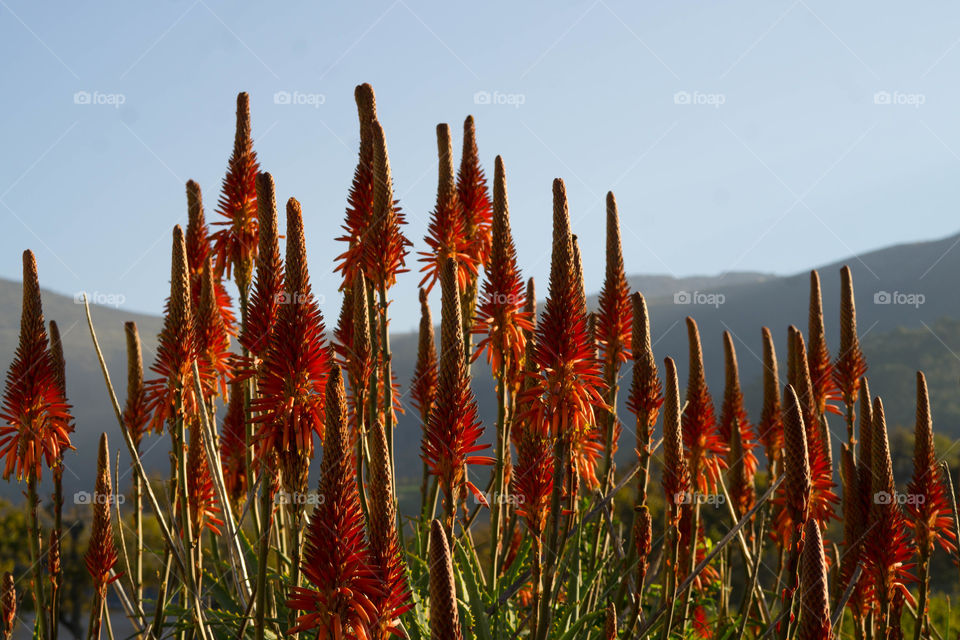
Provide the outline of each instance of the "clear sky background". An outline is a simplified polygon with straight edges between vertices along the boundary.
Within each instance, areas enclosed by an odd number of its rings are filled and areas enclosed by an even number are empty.
[[[282,202],[293,194],[303,203],[312,279],[330,325],[338,308],[332,265],[359,139],[353,89],[361,81],[373,83],[390,151],[396,192],[411,222],[405,231],[420,251],[436,188],[435,124],[450,122],[459,154],[463,117],[475,114],[482,162],[490,175],[497,153],[505,158],[513,226],[524,274],[536,277],[545,293],[550,243],[551,179],[566,179],[575,233],[582,239],[588,290],[599,290],[603,273],[603,196],[612,188],[621,206],[627,272],[688,275],[741,269],[788,273],[893,243],[940,237],[957,232],[956,206],[960,198],[960,5],[952,3],[785,1],[728,2],[595,0],[584,2],[291,2],[244,4],[215,0],[43,2],[0,0],[0,276],[20,280],[20,251],[37,252],[42,286],[69,294],[83,290],[120,301],[130,310],[159,313],[168,289],[171,227],[186,221],[185,180],[197,179],[211,220],[233,138],[235,95],[243,89],[251,94],[255,146],[263,168],[273,173]],[[395,290],[394,326],[402,331],[416,326],[416,275],[406,273]],[[322,104],[278,104],[273,96],[279,91],[323,96]],[[124,104],[76,104],[74,95],[84,90],[97,100]],[[476,92],[489,92],[492,104],[477,104]]]

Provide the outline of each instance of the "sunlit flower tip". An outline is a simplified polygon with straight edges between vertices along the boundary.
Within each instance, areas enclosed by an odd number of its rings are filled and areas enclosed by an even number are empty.
[[[382,583],[374,568],[374,563],[366,537],[366,524],[360,501],[355,475],[354,456],[350,455],[346,397],[344,383],[339,367],[333,366],[326,385],[326,431],[321,469],[320,491],[323,498],[312,514],[306,530],[302,555],[302,570],[307,586],[293,588],[286,606],[300,611],[296,624],[290,631],[317,630],[318,637],[333,638],[343,629],[352,629],[357,638],[374,638],[373,630],[378,617],[377,603],[384,593]]]
[[[764,445],[768,462],[768,469],[781,469],[781,452],[783,444],[783,430],[781,416],[780,386],[776,353],[772,334],[766,326],[762,328],[763,343],[763,402],[760,421],[757,429],[759,438]]]
[[[114,541],[111,518],[112,500],[111,478],[107,437],[105,433],[100,438],[94,498],[90,501],[93,507],[93,520],[88,549],[85,558],[86,567],[93,581],[94,587],[101,595],[105,594],[106,586],[120,575],[110,577],[110,573],[118,560],[118,556]]]
[[[830,354],[826,342],[822,304],[822,299],[819,275],[814,269],[810,274],[810,291],[808,329],[809,342],[808,363],[813,389],[815,407],[820,416],[825,412],[840,414],[840,410],[833,401],[839,400],[839,394],[833,374],[833,367]]]
[[[909,523],[913,528],[918,549],[927,554],[933,551],[933,546],[937,541],[946,550],[951,551],[955,549],[955,536],[952,525],[952,511],[949,494],[943,482],[937,460],[926,381],[923,373],[918,371],[916,375],[917,392],[914,454],[913,459],[913,475],[908,488],[908,493],[913,496],[923,496],[907,503]]]
[[[890,451],[882,400],[878,397],[873,400],[873,422],[872,429],[870,526],[863,550],[863,555],[875,596],[881,605],[891,603],[896,593],[905,591],[905,585],[916,580],[909,571],[913,566],[910,562],[914,552],[914,545],[896,494]]]
[[[229,279],[232,275],[241,292],[241,296],[245,296],[250,286],[253,264],[257,254],[258,242],[257,194],[255,181],[259,166],[251,135],[249,95],[241,92],[237,97],[236,129],[233,152],[228,162],[227,172],[223,180],[217,212],[225,219],[214,224],[223,227],[212,236],[217,272],[225,274]]]
[[[464,490],[468,490],[476,496],[482,497],[478,489],[467,480],[466,469],[468,464],[492,464],[492,458],[474,455],[487,447],[477,442],[483,431],[478,415],[478,408],[471,388],[464,351],[456,263],[449,258],[441,274],[442,302],[441,325],[441,353],[438,370],[438,387],[436,400],[423,433],[422,451],[431,473],[437,476],[450,514],[456,512],[465,496]]]
[[[374,191],[372,217],[369,227],[369,232],[364,236],[363,249],[364,270],[371,285],[377,290],[390,287],[395,283],[397,274],[407,271],[405,265],[406,257],[412,244],[403,234],[401,228],[406,222],[405,217],[400,208],[398,202],[394,200],[392,176],[383,128],[377,120],[373,120],[370,125],[374,155]]]
[[[424,241],[428,247],[427,251],[420,252],[420,262],[426,263],[420,270],[425,274],[419,283],[429,292],[440,277],[442,268],[448,259],[456,259],[458,267],[457,277],[460,291],[464,291],[477,275],[479,266],[471,252],[472,247],[455,183],[450,131],[448,124],[440,123],[436,128],[438,155],[438,182],[436,203],[432,213]]]
[[[17,618],[17,597],[14,576],[9,572],[5,572],[3,578],[2,587],[0,587],[0,617],[2,617],[3,628],[2,631],[9,636],[12,632]]]
[[[689,473],[684,457],[683,444],[681,432],[681,409],[677,373],[674,361],[670,358],[665,358],[665,377],[666,385],[663,408],[664,452],[662,483],[667,501],[671,508],[670,515],[671,524],[675,526],[679,523],[680,511],[686,494],[690,489]]]
[[[175,413],[178,409],[183,416],[195,412],[195,400],[192,381],[192,361],[196,352],[196,337],[191,306],[191,291],[188,266],[183,232],[179,226],[174,226],[171,274],[171,292],[166,304],[162,328],[158,338],[156,359],[150,370],[158,376],[146,384],[149,411],[152,415],[150,426],[155,432],[162,432],[165,424],[176,417]],[[178,408],[174,404],[182,392],[183,406]]]
[[[629,287],[626,280],[622,250],[619,217],[616,201],[613,192],[608,192],[606,198],[606,267],[605,276],[598,303],[597,337],[603,353],[603,359],[609,369],[629,360],[632,340],[632,310]]]
[[[455,579],[450,548],[443,526],[439,520],[434,519],[431,524],[429,544],[430,550],[430,575],[429,579],[430,601],[430,616],[431,640],[463,640],[459,619]]]
[[[365,83],[354,88],[359,120],[360,142],[358,159],[348,197],[344,224],[341,226],[345,234],[335,239],[347,244],[346,248],[336,259],[335,271],[341,272],[343,276],[342,290],[351,286],[354,278],[365,270],[364,259],[365,246],[369,242],[368,233],[373,216],[374,196],[374,147],[372,125],[376,118],[375,96],[372,87]]]
[[[188,503],[190,511],[192,531],[198,537],[207,529],[218,535],[224,522],[219,516],[220,512],[205,447],[203,431],[198,423],[191,424],[186,464],[188,472],[187,487],[189,495]]]
[[[36,262],[33,253],[28,250],[23,253],[23,297],[19,340],[13,361],[8,369],[0,415],[0,455],[4,460],[4,479],[15,473],[19,480],[28,475],[38,479],[42,478],[42,463],[51,469],[57,464],[64,450],[70,448],[71,417],[48,345],[48,338],[43,316]]]
[[[396,527],[397,511],[392,484],[387,440],[383,424],[378,421],[371,430],[371,458],[369,478],[372,499],[370,503],[370,546],[378,574],[384,588],[383,593],[377,604],[378,613],[377,632],[382,640],[386,640],[397,626],[401,615],[413,606],[407,581],[403,550],[400,544]]]
[[[410,389],[411,401],[420,414],[421,422],[425,425],[428,421],[436,397],[438,380],[437,357],[433,323],[430,309],[428,304],[426,290],[420,289],[419,296],[421,311],[417,358]]]
[[[233,382],[231,388],[227,409],[223,422],[222,433],[219,440],[222,471],[226,490],[230,499],[237,502],[247,493],[245,413],[243,388],[239,382]]]
[[[282,454],[281,466],[286,469],[285,482],[299,482],[300,476],[313,452],[314,435],[321,435],[324,412],[324,389],[331,362],[321,310],[311,290],[307,265],[302,215],[299,203],[291,197],[287,205],[287,238],[284,288],[279,297],[280,307],[268,349],[260,368],[258,379],[260,394],[252,403],[259,424],[257,442],[259,454],[274,451]],[[296,469],[286,463],[296,462]]]
[[[144,372],[140,336],[135,322],[125,322],[125,329],[127,356],[127,385],[126,400],[123,415],[124,428],[129,432],[136,449],[138,450],[150,419],[149,412],[146,405],[146,397],[143,379]]]
[[[256,359],[263,359],[269,346],[270,336],[278,315],[282,295],[284,274],[279,247],[278,216],[273,177],[268,173],[259,173],[256,177],[258,221],[258,245],[255,280],[248,304],[247,316],[239,337],[239,343]]]
[[[492,211],[490,197],[484,172],[480,165],[476,136],[474,117],[468,114],[463,124],[463,143],[461,161],[457,177],[457,187],[458,199],[461,205],[466,233],[470,243],[469,253],[472,261],[479,266],[485,266],[488,262],[491,246]]]
[[[819,525],[815,519],[811,519],[806,523],[803,547],[800,563],[801,603],[799,624],[796,640],[828,640],[832,637],[829,604],[829,596],[827,576],[827,568]]]
[[[227,384],[233,375],[232,368],[233,355],[230,350],[230,337],[223,323],[219,307],[216,300],[216,282],[210,263],[201,275],[201,291],[198,312],[195,318],[195,331],[199,361],[198,365],[206,396],[220,395],[221,399],[227,397]]]
[[[528,313],[523,309],[525,302],[523,281],[519,271],[515,247],[510,226],[505,174],[502,158],[498,155],[495,161],[493,236],[492,246],[473,326],[473,332],[483,336],[477,347],[474,358],[485,352],[494,375],[499,375],[501,366],[505,368],[504,373],[507,382],[513,390],[519,385],[522,376],[526,338],[533,329]]]
[[[806,432],[804,425],[802,408],[793,387],[788,385],[784,392],[785,400],[783,418],[784,452],[784,492],[786,499],[786,510],[793,527],[800,527],[806,520],[809,512],[812,484]]]
[[[843,396],[844,403],[851,407],[856,403],[860,380],[866,372],[867,368],[860,346],[857,332],[856,311],[851,269],[845,265],[841,270],[841,305],[840,328],[840,345],[838,354],[834,365],[833,372],[836,384]]]
[[[684,445],[689,460],[691,477],[695,479],[700,489],[706,489],[715,485],[721,471],[726,465],[727,447],[718,431],[712,397],[707,386],[704,370],[701,342],[697,323],[690,317],[686,317],[689,352],[689,368],[686,392],[686,405],[682,415],[682,429]]]

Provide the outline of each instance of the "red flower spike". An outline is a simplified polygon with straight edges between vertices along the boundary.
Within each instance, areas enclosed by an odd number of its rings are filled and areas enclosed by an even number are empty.
[[[814,269],[810,274],[810,292],[808,330],[809,345],[808,364],[813,390],[814,404],[819,416],[827,412],[840,414],[840,410],[834,403],[840,399],[840,394],[833,376],[833,367],[830,354],[826,344],[819,274]]]
[[[163,324],[159,335],[156,359],[150,370],[158,376],[146,383],[147,404],[152,416],[150,428],[158,433],[162,432],[165,424],[197,413],[197,399],[194,391],[192,363],[198,349],[192,311],[189,273],[183,231],[176,225],[173,232],[173,251],[171,271],[171,294],[166,303]]]
[[[517,263],[516,251],[510,227],[505,175],[502,158],[497,156],[495,162],[493,242],[490,259],[476,312],[473,333],[484,336],[477,346],[474,359],[484,352],[495,376],[499,375],[500,369],[504,367],[505,380],[512,392],[516,391],[522,378],[526,336],[533,328],[528,315],[524,310],[524,285]]]
[[[853,286],[851,269],[845,265],[841,270],[841,284],[842,288],[840,328],[840,346],[833,370],[833,376],[847,406],[852,406],[856,403],[861,379],[866,374],[867,366],[860,348],[857,332],[855,300]]]
[[[412,403],[419,413],[423,426],[427,423],[436,398],[438,379],[437,356],[432,318],[425,290],[420,289],[419,296],[421,311],[417,359],[413,376],[410,386],[410,395]]]
[[[38,479],[42,478],[42,461],[51,469],[59,460],[64,450],[70,448],[71,417],[48,345],[48,339],[43,317],[35,257],[29,249],[23,253],[23,300],[19,344],[7,374],[0,420],[0,454],[5,460],[3,477],[7,480],[14,471],[18,479],[31,475]]]
[[[796,640],[829,640],[832,636],[827,575],[827,566],[823,550],[823,542],[817,522],[813,518],[806,523],[800,567],[801,602],[799,621]]]
[[[258,242],[257,195],[255,182],[259,167],[251,136],[249,97],[245,92],[237,95],[236,127],[234,147],[223,183],[217,212],[225,219],[214,224],[224,228],[213,234],[212,239],[217,272],[230,278],[232,273],[243,298],[249,289],[254,261],[257,255]]]
[[[523,518],[529,531],[539,543],[548,523],[553,486],[554,466],[554,448],[549,436],[536,426],[523,421],[518,430],[517,441],[517,463],[512,480],[513,492],[524,499],[518,501],[516,512]]]
[[[457,176],[457,192],[462,211],[465,231],[470,244],[469,254],[471,261],[479,266],[487,265],[491,250],[492,210],[486,179],[479,162],[475,128],[473,116],[467,116],[464,122],[464,135],[461,162]]]
[[[812,487],[809,453],[801,406],[793,387],[789,385],[784,390],[783,430],[784,442],[784,481],[777,493],[776,533],[779,537],[781,545],[786,548],[794,543],[810,514]]]
[[[141,344],[136,322],[125,322],[125,328],[128,368],[126,401],[123,416],[124,427],[130,434],[136,449],[139,451],[141,441],[150,420],[150,415],[147,409],[145,392],[143,380],[143,365]]]
[[[720,435],[732,449],[734,440],[739,440],[740,454],[733,458],[728,457],[728,466],[742,458],[744,479],[748,485],[752,486],[758,463],[757,459],[753,451],[756,446],[755,436],[743,403],[743,396],[740,383],[737,357],[732,335],[727,331],[723,333],[725,361],[725,387],[719,426]],[[739,435],[733,433],[738,425]]]
[[[188,224],[185,237],[187,260],[190,275],[191,303],[195,315],[198,311],[203,284],[204,273],[208,263],[212,258],[208,229],[205,220],[200,187],[195,181],[189,180],[186,186],[188,206]],[[229,334],[234,335],[236,331],[236,320],[233,313],[231,299],[222,281],[215,273],[214,282],[215,301],[223,324]]]
[[[712,398],[706,383],[700,337],[696,322],[690,316],[686,320],[688,337],[690,365],[686,393],[686,405],[682,417],[682,429],[684,446],[689,463],[690,477],[696,482],[698,490],[705,493],[714,492],[721,470],[726,467],[726,457],[728,450],[717,429]]]
[[[875,397],[873,405],[872,446],[871,463],[872,468],[871,501],[868,531],[863,550],[864,560],[879,607],[878,626],[888,622],[882,619],[884,612],[894,600],[897,593],[902,593],[915,605],[905,585],[916,580],[908,571],[914,566],[910,562],[915,549],[901,508],[897,499],[882,401]]]
[[[690,490],[690,476],[684,457],[681,429],[681,410],[676,366],[671,358],[665,358],[665,378],[666,382],[665,399],[663,407],[664,451],[662,483],[667,503],[670,507],[668,522],[670,526],[678,526],[685,502],[685,497]]]
[[[317,300],[312,294],[307,267],[302,217],[299,203],[291,197],[287,205],[287,248],[284,291],[269,348],[259,375],[260,396],[251,403],[259,425],[257,437],[258,457],[262,458],[272,451],[283,457],[284,479],[288,487],[300,486],[307,460],[313,455],[314,435],[320,435],[324,412],[324,389],[330,366],[330,354],[325,341],[323,318]]]
[[[771,478],[782,469],[783,428],[781,416],[781,407],[779,379],[776,352],[771,332],[766,326],[762,328],[763,343],[763,403],[760,421],[757,427],[758,436],[764,446]]]
[[[587,331],[587,321],[577,283],[565,188],[562,180],[556,179],[553,184],[554,206],[553,245],[549,289],[545,309],[536,328],[535,362],[538,368],[535,376],[537,384],[524,392],[518,404],[528,407],[529,418],[533,423],[546,425],[551,435],[568,439],[572,456],[577,457],[576,449],[588,440],[595,423],[594,408],[607,408],[602,396],[603,386],[593,346]]]
[[[107,437],[105,433],[100,437],[96,483],[93,499],[93,520],[88,549],[85,555],[85,564],[91,576],[95,590],[103,597],[109,584],[120,576],[110,576],[111,571],[118,561],[118,554],[115,546],[111,520],[111,511],[113,501]]]
[[[355,87],[355,99],[359,115],[360,142],[359,155],[348,197],[345,220],[342,228],[345,233],[336,240],[347,243],[347,249],[336,258],[337,264],[334,270],[341,272],[343,276],[342,290],[350,288],[356,275],[364,272],[364,253],[370,225],[374,215],[374,146],[372,126],[376,119],[376,108],[374,91],[371,85],[366,83]]]
[[[324,449],[321,467],[320,493],[323,499],[310,517],[305,536],[301,569],[308,586],[294,587],[287,603],[287,607],[300,611],[296,624],[289,632],[315,631],[318,638],[374,638],[373,629],[379,613],[375,604],[384,594],[365,535],[366,524],[360,501],[356,480],[355,460],[350,450],[345,389],[339,367],[333,366],[326,384]]]
[[[618,367],[630,357],[632,334],[632,312],[629,287],[626,280],[621,243],[619,219],[616,201],[612,192],[608,192],[606,199],[607,211],[606,226],[606,272],[598,303],[597,326],[597,339],[601,348],[603,361],[608,370]]]
[[[916,499],[907,502],[908,523],[913,529],[918,549],[925,550],[927,554],[932,553],[934,544],[938,543],[948,552],[955,551],[955,535],[952,529],[952,509],[948,492],[943,482],[934,445],[932,422],[926,382],[922,372],[917,372],[917,394],[913,475],[907,492]]]
[[[396,280],[396,275],[406,271],[405,262],[411,243],[402,233],[401,228],[406,222],[398,204],[393,198],[393,183],[384,133],[380,123],[375,120],[371,123],[371,129],[374,152],[374,189],[373,216],[369,226],[369,231],[364,237],[363,247],[364,269],[371,286],[376,289],[392,287]]]
[[[456,264],[451,258],[445,266],[441,277],[442,297],[441,348],[437,397],[423,433],[422,456],[432,474],[437,476],[444,495],[448,517],[455,517],[461,501],[465,501],[465,488],[479,496],[479,491],[468,481],[467,468],[469,464],[493,464],[492,458],[473,455],[487,447],[477,443],[483,431],[479,418],[477,406],[470,385],[465,355],[462,348],[463,340]],[[452,528],[453,522],[447,521],[447,528]]]
[[[429,246],[429,251],[419,252],[421,262],[425,263],[421,270],[425,274],[419,284],[429,292],[440,277],[441,270],[448,259],[455,259],[458,266],[457,277],[459,290],[464,291],[477,276],[479,265],[471,254],[472,247],[455,184],[450,133],[448,125],[440,123],[436,127],[439,164],[437,198],[424,241]]]
[[[259,229],[259,240],[256,264],[256,276],[249,302],[246,320],[239,337],[239,341],[255,360],[264,359],[269,347],[271,334],[278,316],[282,297],[284,273],[279,250],[278,216],[275,197],[275,188],[272,176],[268,173],[259,173],[256,180]]]

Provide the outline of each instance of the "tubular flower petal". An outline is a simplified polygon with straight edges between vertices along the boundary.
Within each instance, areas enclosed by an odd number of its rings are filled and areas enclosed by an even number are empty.
[[[311,516],[306,530],[302,559],[302,572],[309,586],[294,587],[286,605],[301,612],[291,632],[317,630],[318,637],[373,638],[373,629],[378,618],[377,602],[385,595],[365,535],[365,522],[356,482],[355,458],[350,452],[345,389],[339,368],[334,366],[328,377],[326,388],[324,448],[321,469],[320,494],[323,498]]]
[[[213,248],[217,272],[231,278],[231,272],[244,298],[250,286],[253,264],[257,255],[258,243],[257,195],[256,180],[259,166],[251,135],[249,96],[244,92],[237,95],[236,131],[233,151],[228,163],[227,172],[222,182],[222,189],[218,205],[218,213],[225,219],[214,224],[223,228],[212,235]]]
[[[36,263],[33,253],[28,250],[23,253],[23,302],[18,346],[7,374],[0,417],[0,455],[5,459],[3,476],[6,480],[15,472],[18,480],[26,476],[42,477],[42,462],[51,468],[58,464],[63,452],[70,448],[71,416],[49,347],[42,309]]]
[[[495,377],[503,366],[507,384],[512,391],[516,391],[522,377],[526,337],[527,333],[533,329],[529,316],[524,310],[524,285],[517,263],[516,251],[510,227],[505,175],[502,158],[498,155],[495,161],[493,238],[492,248],[473,327],[473,332],[483,336],[474,355],[475,360],[484,350]]]
[[[438,477],[449,513],[455,514],[465,496],[464,490],[468,489],[475,494],[479,493],[467,477],[467,466],[471,464],[492,464],[492,458],[474,455],[487,447],[477,443],[483,430],[479,419],[477,406],[470,385],[465,355],[462,347],[463,339],[456,263],[450,258],[443,270],[441,279],[442,297],[441,352],[436,400],[423,433],[422,456],[432,474]]]

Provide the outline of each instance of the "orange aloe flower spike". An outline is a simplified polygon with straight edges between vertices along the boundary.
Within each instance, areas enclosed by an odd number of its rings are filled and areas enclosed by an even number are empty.
[[[211,248],[208,228],[205,219],[200,186],[191,179],[186,186],[188,209],[188,224],[185,235],[188,268],[190,276],[191,302],[195,316],[199,308],[204,276],[207,265],[214,257]],[[231,299],[219,275],[214,272],[214,298],[224,326],[230,335],[234,335],[236,331],[236,320],[233,313]]]
[[[810,273],[810,292],[808,326],[809,349],[808,354],[808,366],[812,383],[815,408],[820,416],[827,412],[840,414],[840,410],[833,402],[840,399],[839,394],[833,374],[833,366],[826,342],[822,304],[822,299],[819,274],[813,269]]]
[[[844,403],[849,407],[855,406],[857,400],[861,379],[866,372],[867,366],[860,347],[857,329],[855,301],[851,269],[845,265],[841,270],[841,286],[840,346],[833,370],[833,374],[837,387],[842,395]]]
[[[207,400],[217,395],[227,399],[227,386],[233,375],[233,355],[230,350],[230,337],[222,318],[217,300],[216,285],[212,266],[209,262],[202,276],[199,306],[194,319],[196,325],[194,330],[197,341],[198,366]]]
[[[393,196],[393,182],[383,128],[375,119],[370,125],[374,152],[374,187],[373,216],[363,242],[364,250],[363,256],[367,278],[374,289],[389,288],[395,283],[397,274],[407,271],[405,262],[411,243],[403,234],[401,228],[406,222],[405,217]]]
[[[607,369],[607,379],[611,378],[611,372],[630,357],[632,334],[632,312],[629,287],[626,280],[622,250],[619,218],[616,201],[612,192],[608,192],[606,198],[606,272],[598,303],[597,328],[597,338],[602,351],[602,359]]]
[[[246,318],[239,337],[239,342],[256,359],[264,358],[269,347],[270,337],[278,316],[282,297],[284,272],[279,249],[278,216],[275,195],[275,188],[272,176],[268,173],[259,173],[256,179],[258,215],[258,245],[255,280],[249,302]]]
[[[732,335],[726,330],[723,335],[725,360],[725,386],[719,425],[719,432],[732,448],[735,441],[739,441],[740,451],[738,455],[728,454],[728,466],[741,458],[744,464],[743,475],[748,484],[752,487],[753,479],[757,469],[758,461],[753,451],[756,446],[755,435],[746,413],[740,382],[738,361]],[[738,426],[739,436],[735,433]]]
[[[664,452],[662,484],[669,509],[669,526],[678,526],[686,495],[690,490],[690,480],[689,471],[684,456],[681,421],[681,408],[676,367],[672,358],[665,358],[665,377],[666,385],[663,408]]]
[[[472,261],[479,266],[486,266],[490,257],[492,239],[493,211],[484,171],[480,165],[477,145],[475,124],[473,116],[467,115],[462,129],[464,133],[461,160],[457,176],[457,194],[462,210],[465,231],[470,244],[469,254]]]
[[[420,289],[419,296],[421,311],[417,359],[413,376],[410,386],[410,395],[412,403],[419,413],[423,426],[427,423],[436,398],[438,380],[437,357],[433,323],[425,289]]]
[[[829,594],[827,576],[827,568],[819,525],[814,518],[806,522],[803,548],[800,565],[801,602],[797,640],[828,640],[832,637],[829,604]]]
[[[714,487],[721,471],[725,467],[728,448],[724,443],[717,428],[712,398],[705,379],[701,341],[697,325],[693,318],[687,316],[686,323],[687,327],[690,365],[686,393],[686,405],[682,417],[682,429],[684,445],[689,462],[691,479],[697,483],[698,490],[706,493]]]
[[[136,448],[139,452],[140,444],[150,419],[147,409],[143,377],[144,373],[141,344],[136,322],[125,322],[125,329],[128,367],[126,400],[123,415],[124,426],[130,434]]]
[[[430,574],[429,578],[430,596],[430,614],[431,640],[463,640],[459,619],[455,581],[450,548],[444,528],[439,520],[434,519],[431,524],[429,544],[430,548]]]
[[[0,417],[0,456],[5,459],[3,477],[8,479],[14,472],[19,480],[27,475],[42,478],[42,462],[52,469],[64,450],[70,448],[71,417],[48,345],[48,338],[43,316],[36,262],[33,254],[30,250],[23,252],[23,302],[18,346],[7,374]]]
[[[233,277],[241,293],[241,298],[246,298],[251,283],[253,264],[257,255],[258,243],[257,193],[255,181],[259,166],[251,135],[249,96],[244,92],[237,95],[236,129],[233,152],[228,162],[227,172],[222,183],[222,189],[218,205],[218,213],[225,219],[214,224],[224,227],[211,236],[217,273]]]
[[[105,596],[107,586],[119,576],[110,577],[110,572],[117,563],[118,555],[115,545],[111,517],[112,504],[113,500],[107,436],[104,432],[100,437],[95,490],[91,503],[93,508],[93,521],[88,548],[85,558],[85,564],[92,578],[94,587],[101,597]]]
[[[778,368],[775,347],[771,332],[766,326],[762,328],[763,343],[763,402],[760,421],[757,427],[759,439],[764,445],[767,459],[768,469],[771,478],[782,471],[782,463],[781,452],[783,444],[783,431],[781,415],[781,404]]]

